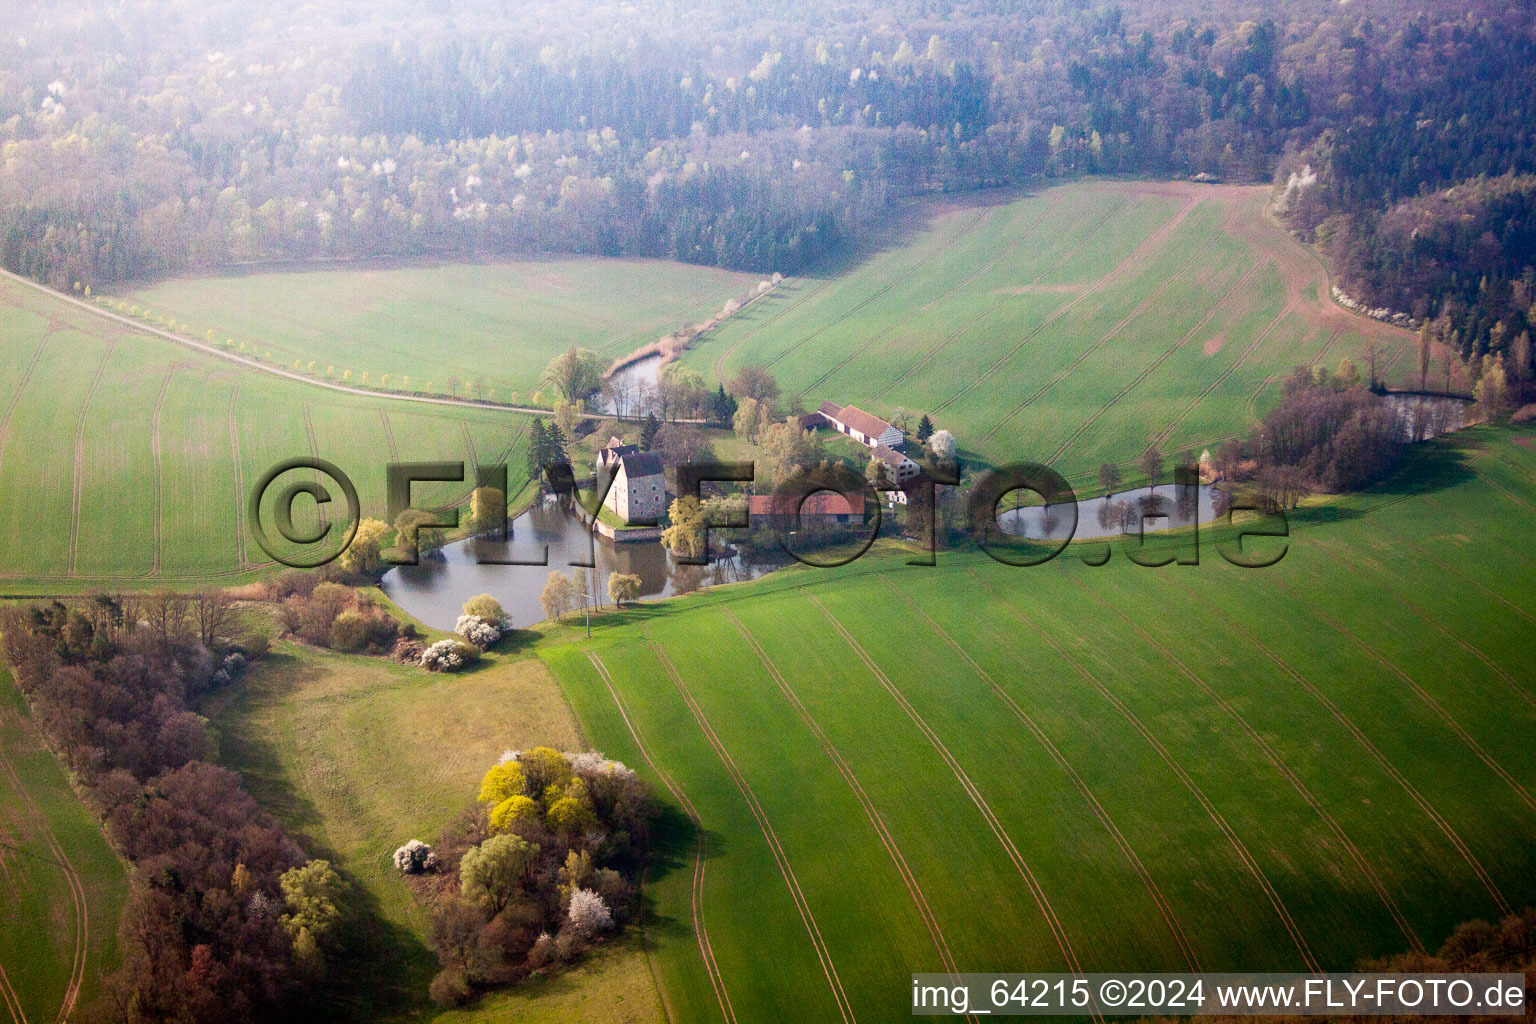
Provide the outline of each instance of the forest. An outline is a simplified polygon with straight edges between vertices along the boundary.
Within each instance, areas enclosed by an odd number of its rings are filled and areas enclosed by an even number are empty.
[[[1504,349],[1526,328],[1532,293],[1531,186],[1520,176],[1535,171],[1532,19],[1524,5],[1465,0],[1428,9],[1396,1],[1361,9],[1315,0],[1259,9],[1235,0],[1114,5],[1052,0],[784,6],[770,15],[738,1],[684,14],[664,4],[588,7],[382,2],[364,11],[319,4],[289,12],[218,1],[202,4],[86,3],[70,11],[29,4],[0,45],[0,264],[63,288],[265,261],[554,252],[663,257],[758,272],[796,273],[871,237],[903,197],[1103,173],[1275,181],[1290,227],[1323,245],[1351,296],[1438,323],[1437,331],[1468,354]],[[1461,230],[1463,211],[1487,229]]]

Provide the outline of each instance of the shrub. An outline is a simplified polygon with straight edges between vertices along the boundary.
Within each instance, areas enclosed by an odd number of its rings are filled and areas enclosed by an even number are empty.
[[[500,626],[507,624],[508,618],[498,600],[489,594],[481,594],[468,599],[463,606],[463,613],[467,616],[471,616],[484,619]]]
[[[479,651],[473,646],[454,639],[445,639],[432,644],[422,652],[420,665],[430,671],[454,672],[474,663],[479,659]]]
[[[243,674],[247,666],[247,658],[237,651],[230,654],[224,659],[222,670],[232,678],[236,678]]]
[[[601,931],[606,931],[614,925],[610,909],[599,894],[589,889],[578,889],[571,896],[568,919],[574,931],[582,938],[589,938]]]
[[[392,858],[395,868],[403,874],[416,874],[431,870],[436,867],[438,859],[431,846],[419,840],[413,839],[395,851]]]
[[[329,633],[329,646],[334,650],[351,653],[361,651],[367,643],[369,622],[363,614],[354,610],[346,610],[337,615],[331,625]]]
[[[402,637],[395,642],[390,657],[395,661],[403,664],[422,665],[425,647],[420,641]]]
[[[434,977],[429,987],[429,995],[434,1004],[443,1007],[451,1007],[460,1006],[467,1002],[472,992],[463,971],[457,968],[445,968]]]
[[[489,647],[501,639],[502,631],[493,621],[478,616],[465,614],[458,617],[453,631],[464,637],[477,647],[484,649]]]
[[[1513,424],[1519,424],[1531,421],[1536,419],[1536,402],[1522,407],[1511,416],[1510,422]]]

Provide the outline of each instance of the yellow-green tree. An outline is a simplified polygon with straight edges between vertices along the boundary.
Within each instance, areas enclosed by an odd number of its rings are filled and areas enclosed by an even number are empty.
[[[695,496],[684,496],[671,502],[668,515],[671,524],[662,531],[661,543],[670,550],[695,558],[703,556],[707,537],[707,521],[701,504]]]
[[[286,911],[281,920],[291,933],[297,935],[301,929],[307,928],[317,941],[323,938],[341,917],[338,901],[342,888],[342,880],[326,859],[316,859],[303,866],[290,869],[282,874],[279,881]]]
[[[360,521],[351,543],[338,559],[339,566],[346,572],[356,574],[377,572],[382,566],[381,549],[382,541],[389,531],[389,525],[379,520],[365,518]]]
[[[500,804],[512,797],[526,795],[526,775],[516,760],[507,760],[492,767],[483,778],[477,800],[483,803]]]
[[[504,833],[489,838],[480,845],[466,852],[461,860],[460,871],[461,890],[466,898],[480,905],[493,917],[504,909],[516,893],[530,866],[534,862],[539,848],[514,834]]]

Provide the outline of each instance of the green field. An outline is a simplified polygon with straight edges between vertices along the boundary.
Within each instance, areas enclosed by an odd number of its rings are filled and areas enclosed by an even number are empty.
[[[75,798],[55,758],[41,740],[7,671],[0,667],[0,1003],[9,1019],[39,1021],[62,1020],[72,1008],[87,1006],[94,997],[101,975],[114,966],[117,955],[117,924],[127,892],[127,875],[92,816]]]
[[[125,295],[123,299],[191,325],[191,335],[202,339],[210,328],[221,345],[229,337],[255,351],[272,353],[271,363],[291,369],[296,359],[305,371],[340,382],[348,372],[355,383],[367,372],[369,385],[528,403],[550,358],[574,343],[613,359],[717,312],[728,298],[741,295],[760,279],[753,276],[662,261],[574,258],[380,269],[313,270],[171,280]]]
[[[1298,512],[1287,557],[1270,570],[1236,570],[1206,547],[1200,566],[1141,569],[1120,557],[1093,569],[1070,553],[1043,568],[1008,568],[973,552],[941,555],[938,568],[910,568],[897,553],[873,554],[841,571],[800,570],[608,618],[592,642],[542,648],[595,746],[644,770],[680,820],[696,819],[699,831],[649,889],[661,923],[656,968],[677,1020],[893,1019],[905,1014],[909,971],[1352,969],[1362,958],[1439,945],[1458,922],[1536,900],[1536,654],[1529,642],[1536,604],[1517,556],[1536,510],[1536,434],[1477,430],[1417,451],[1404,475],[1381,489]]]
[[[0,592],[15,593],[241,582],[273,564],[247,532],[242,501],[264,472],[281,460],[315,455],[341,467],[357,485],[364,515],[384,517],[385,467],[391,461],[453,460],[466,462],[466,484],[423,484],[413,491],[419,505],[461,501],[472,486],[476,465],[506,461],[513,495],[525,482],[522,442],[529,418],[515,413],[339,394],[230,363],[107,320],[11,281],[0,280],[0,484]]]
[[[709,335],[685,357],[689,365],[726,380],[743,364],[767,365],[786,394],[800,394],[809,409],[828,399],[888,415],[901,408],[954,431],[962,449],[994,464],[1023,459],[1047,462],[1079,478],[1105,461],[1128,462],[1153,441],[1170,453],[1185,446],[1203,446],[1242,430],[1278,392],[1277,381],[1299,364],[1353,357],[1364,367],[1362,348],[1374,337],[1392,360],[1414,344],[1413,335],[1346,312],[1330,301],[1322,265],[1264,218],[1265,189],[1162,183],[1087,182],[1055,187],[1006,203],[938,207],[919,229],[835,276],[795,278]],[[1392,379],[1407,372],[1400,357]]]

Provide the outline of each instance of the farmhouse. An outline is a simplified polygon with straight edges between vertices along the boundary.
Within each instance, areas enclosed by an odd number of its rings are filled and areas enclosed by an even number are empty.
[[[620,446],[631,450],[615,455],[610,465],[615,476],[603,504],[627,523],[656,523],[665,509],[666,492],[663,462],[658,454],[649,452],[639,452],[633,445]]]
[[[897,427],[880,418],[853,406],[840,407],[831,402],[824,402],[817,411],[833,428],[872,448],[882,445],[895,449],[903,446],[904,436]]]
[[[863,522],[865,498],[862,493],[846,495],[830,491],[821,491],[806,496],[799,509],[800,520],[805,525],[858,524]],[[755,521],[761,520],[771,525],[776,520],[792,520],[795,514],[794,499],[773,494],[750,496],[748,503],[749,517]]]
[[[884,444],[875,446],[873,457],[883,463],[887,470],[889,479],[899,485],[903,485],[921,472],[920,467],[915,461],[898,451]]]

